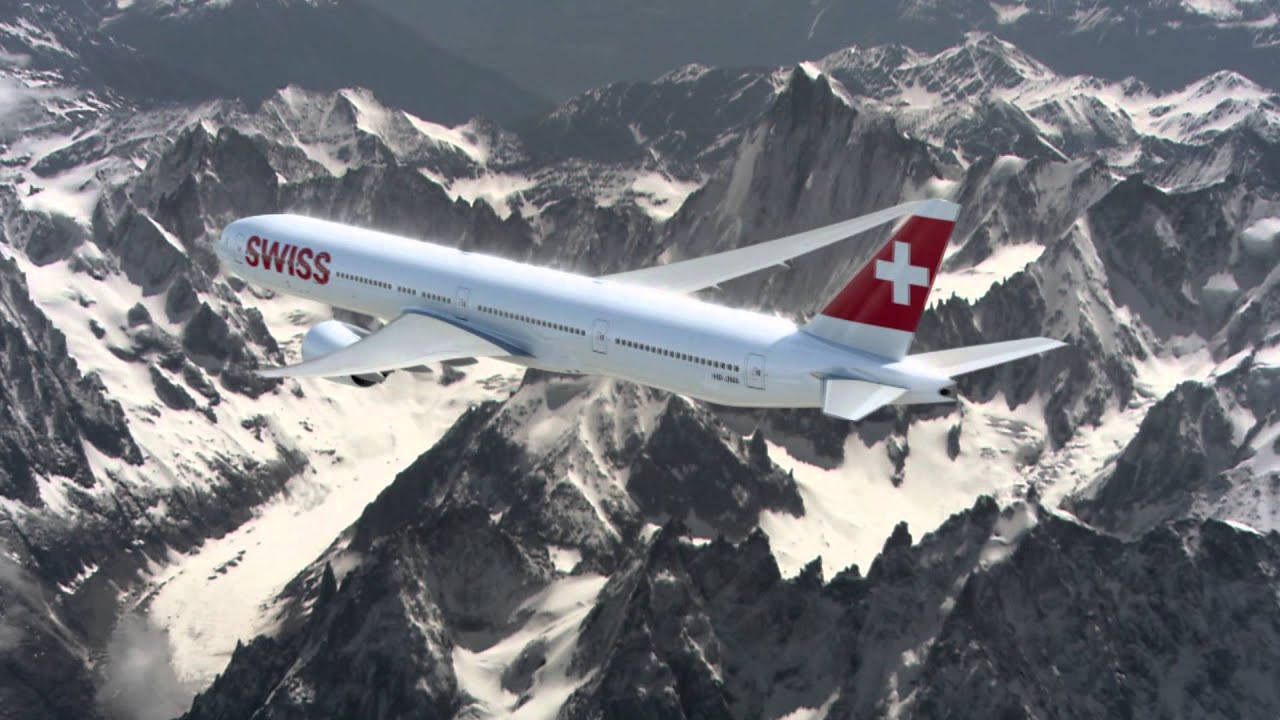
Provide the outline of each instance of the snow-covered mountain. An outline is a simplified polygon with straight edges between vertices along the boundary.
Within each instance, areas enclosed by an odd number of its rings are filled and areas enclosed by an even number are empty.
[[[358,3],[329,0],[218,0],[214,2],[177,2],[137,0],[102,21],[103,30],[111,38],[132,47],[157,64],[179,70],[215,88],[216,96],[238,98],[254,104],[288,83],[326,92],[355,84],[368,87],[393,104],[423,116],[451,123],[462,122],[475,114],[506,122],[544,109],[543,101],[493,70],[440,49],[377,10]]]
[[[543,111],[547,103],[495,71],[444,51],[371,7],[351,2],[296,0],[199,0],[175,2],[152,0],[121,2],[91,0],[71,3],[23,3],[0,9],[0,55],[79,88],[152,106],[159,102],[193,102],[231,97],[255,105],[281,87],[292,85],[327,91],[358,85],[369,88],[399,107],[436,120],[458,124],[477,114],[506,122]]]
[[[847,49],[803,65],[751,71],[691,66],[650,81],[597,88],[529,122],[436,124],[366,88],[274,90],[258,105],[231,100],[154,104],[36,59],[42,36],[17,19],[5,21],[7,90],[0,158],[0,338],[6,347],[0,380],[0,503],[5,509],[0,654],[23,672],[0,684],[4,704],[30,717],[295,717],[437,714],[467,716],[892,716],[961,706],[1036,716],[1069,706],[1075,714],[1274,714],[1280,703],[1251,677],[1274,666],[1276,528],[1279,221],[1275,93],[1235,73],[1216,73],[1176,90],[1057,73],[1007,42],[979,33],[932,55],[894,45]],[[220,271],[207,245],[232,217],[281,210],[309,213],[589,272],[611,271],[729,248],[931,194],[952,196],[966,208],[918,346],[935,347],[1043,333],[1069,340],[1071,349],[965,380],[960,407],[884,412],[855,427],[814,413],[717,409],[610,381],[520,375],[495,362],[397,375],[377,389],[259,380],[251,369],[295,355],[302,331],[332,311],[249,288]],[[840,286],[873,243],[868,238],[723,287],[722,301],[802,317]],[[217,9],[179,4],[138,9],[181,17]]]
[[[556,0],[525,6],[502,6],[466,0],[364,0],[442,47],[468,59],[495,68],[547,97],[561,98],[616,80],[643,81],[690,62],[714,66],[782,65],[820,56],[850,45],[902,44],[931,54],[958,44],[969,31],[989,32],[1033,52],[1061,74],[1090,74],[1116,81],[1133,75],[1167,91],[1219,70],[1235,70],[1273,87],[1277,82],[1277,19],[1280,9],[1273,1],[1241,0],[913,0],[892,3],[868,2],[757,0],[735,6],[731,12],[714,0],[645,0],[604,3],[581,0]]]

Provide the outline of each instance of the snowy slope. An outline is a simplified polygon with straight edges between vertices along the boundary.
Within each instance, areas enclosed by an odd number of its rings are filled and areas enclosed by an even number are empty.
[[[905,128],[939,142],[959,135],[966,124],[981,123],[980,105],[988,102],[1007,103],[1019,111],[1050,148],[1070,158],[1084,152],[1103,152],[1114,166],[1123,171],[1137,165],[1141,155],[1132,155],[1139,138],[1151,138],[1185,144],[1205,144],[1221,133],[1242,124],[1274,128],[1280,120],[1280,107],[1276,93],[1239,74],[1227,71],[1215,73],[1174,91],[1156,91],[1133,78],[1115,83],[1088,76],[1062,77],[1024,51],[989,34],[972,33],[964,44],[933,55],[903,49],[849,48],[819,60],[816,65],[847,86],[861,88],[860,96],[892,111]]]
[[[137,304],[150,307],[152,319],[174,333],[181,328],[165,323],[163,305],[121,279],[88,288],[61,262],[38,268],[15,256],[28,278],[36,303],[67,334],[68,352],[81,365],[101,374],[111,396],[121,401],[147,461],[139,467],[97,456],[94,473],[103,481],[92,492],[109,495],[128,487],[136,495],[163,489],[205,490],[211,466],[220,462],[240,463],[276,454],[278,446],[307,459],[307,469],[284,485],[281,494],[255,510],[255,517],[231,533],[189,552],[154,558],[153,577],[134,592],[159,626],[168,630],[180,679],[204,684],[224,666],[232,646],[268,626],[265,607],[291,577],[308,564],[423,447],[432,443],[475,401],[503,397],[518,385],[521,373],[514,367],[488,360],[466,369],[466,379],[443,387],[434,376],[394,375],[378,394],[329,383],[305,382],[294,391],[256,400],[228,393],[211,410],[217,422],[196,413],[159,412],[148,368],[118,359],[107,347],[128,324],[124,313]],[[255,300],[273,333],[293,355],[307,327],[331,316],[326,307],[279,297],[269,301]],[[73,513],[64,496],[68,480],[51,477],[40,491],[49,511]],[[13,516],[21,518],[32,510],[6,499],[2,501]],[[91,319],[109,330],[101,341],[88,330]],[[153,508],[154,522],[164,522],[164,505]],[[352,432],[352,417],[367,418],[359,432]],[[399,402],[388,404],[384,393],[394,393]],[[243,424],[258,417],[262,424]]]
[[[288,582],[325,550],[394,476],[395,470],[411,461],[422,445],[434,442],[472,402],[502,397],[519,383],[518,374],[510,366],[489,362],[468,368],[468,378],[445,389],[432,381],[403,375],[389,379],[383,388],[400,399],[391,408],[382,396],[355,397],[355,393],[332,392],[325,398],[273,413],[273,422],[295,427],[297,448],[320,461],[285,485],[281,494],[254,509],[254,517],[232,532],[189,553],[159,558],[151,577],[135,592],[140,604],[155,625],[166,630],[173,652],[174,668],[180,680],[201,688],[224,668],[236,643],[273,630],[272,602]],[[352,433],[351,417],[369,418],[357,433]]]

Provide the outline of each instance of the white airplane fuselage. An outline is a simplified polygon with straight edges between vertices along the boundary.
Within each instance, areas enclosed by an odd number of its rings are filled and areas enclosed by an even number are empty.
[[[554,372],[607,375],[722,405],[760,407],[822,407],[822,377],[856,378],[908,389],[898,404],[953,401],[952,380],[906,359],[895,361],[831,342],[800,330],[794,323],[779,317],[720,306],[688,296],[569,273],[343,225],[293,216],[258,216],[233,222],[224,231],[217,250],[227,267],[245,280],[280,292],[389,320],[413,310],[488,336],[502,339],[528,353],[502,358],[513,363]]]

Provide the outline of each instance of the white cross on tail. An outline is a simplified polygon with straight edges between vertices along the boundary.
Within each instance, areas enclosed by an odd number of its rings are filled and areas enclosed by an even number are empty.
[[[910,243],[894,241],[893,261],[877,260],[874,274],[876,279],[893,282],[893,303],[901,305],[910,305],[910,290],[912,286],[929,287],[929,271],[926,267],[910,265]]]

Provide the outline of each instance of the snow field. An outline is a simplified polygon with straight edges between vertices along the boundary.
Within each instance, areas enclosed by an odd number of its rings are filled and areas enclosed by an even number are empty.
[[[529,613],[525,622],[511,634],[483,650],[469,650],[455,644],[453,662],[460,689],[473,697],[478,717],[520,720],[551,720],[556,717],[562,705],[589,677],[572,678],[568,672],[582,622],[590,611],[607,578],[598,574],[561,577],[525,603],[516,613]],[[545,643],[545,664],[534,673],[532,685],[527,692],[528,698],[522,702],[521,697],[502,688],[501,677],[525,647],[536,640]]]
[[[304,397],[296,398],[288,386],[255,400],[223,390],[215,425],[199,413],[166,409],[155,396],[147,364],[125,362],[106,349],[111,342],[128,348],[125,314],[138,302],[148,308],[155,324],[178,336],[182,328],[164,320],[163,295],[146,297],[120,274],[96,282],[71,272],[66,261],[35,268],[20,255],[1,248],[18,261],[27,278],[34,301],[66,335],[68,350],[83,372],[99,371],[110,395],[121,403],[146,462],[136,468],[85,446],[99,484],[90,493],[113,493],[117,483],[125,483],[142,493],[162,487],[184,487],[197,492],[210,488],[213,459],[241,465],[248,459],[268,462],[276,457],[275,443],[303,452],[311,466],[290,480],[280,494],[255,510],[253,519],[221,538],[210,539],[190,553],[157,558],[147,591],[139,597],[154,623],[168,631],[176,673],[186,683],[202,686],[223,669],[236,642],[270,630],[270,602],[283,586],[335,540],[394,476],[434,443],[470,405],[485,399],[503,399],[521,382],[522,368],[487,359],[465,369],[466,379],[445,388],[433,376],[398,372],[377,388],[361,389],[323,381],[301,381]],[[289,356],[296,356],[302,333],[314,323],[330,317],[326,307],[289,297],[253,301]],[[50,512],[75,512],[65,496],[67,478],[43,478],[40,487]],[[239,421],[258,415],[268,418],[260,439]],[[107,332],[101,341],[89,331],[89,319],[97,320]],[[146,512],[163,521],[166,508],[162,502]],[[30,509],[6,501],[10,511],[20,516]],[[88,244],[77,252],[92,255],[99,251]]]

